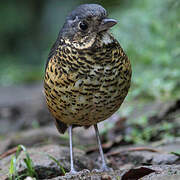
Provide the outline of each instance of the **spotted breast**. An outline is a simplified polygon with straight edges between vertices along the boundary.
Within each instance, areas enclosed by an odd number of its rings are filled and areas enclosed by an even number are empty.
[[[127,94],[130,86],[131,76],[131,67],[130,62],[117,40],[108,32],[102,32],[95,38],[94,42],[89,41],[91,44],[86,48],[81,49],[81,44],[72,43],[67,40],[62,38],[56,42],[51,51],[46,67],[44,83],[45,92],[47,104],[50,111],[57,121],[61,122],[67,125],[72,125],[88,126],[93,125],[110,117],[119,108]]]

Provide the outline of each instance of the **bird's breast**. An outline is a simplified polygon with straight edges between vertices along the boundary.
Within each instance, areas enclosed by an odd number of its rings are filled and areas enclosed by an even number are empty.
[[[67,124],[88,125],[96,124],[98,122],[106,119],[114,113],[120,106],[127,94],[130,85],[131,69],[129,61],[127,57],[119,46],[112,46],[101,50],[95,49],[94,52],[90,51],[79,52],[73,53],[72,49],[68,49],[69,54],[62,54],[68,50],[60,49],[55,56],[52,57],[48,64],[44,81],[45,87],[46,100],[49,108],[54,117],[62,121]]]

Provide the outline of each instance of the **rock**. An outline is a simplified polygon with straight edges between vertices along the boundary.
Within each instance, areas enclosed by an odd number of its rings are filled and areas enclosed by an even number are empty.
[[[78,175],[74,175],[70,177],[69,176],[65,176],[61,177],[60,176],[52,179],[53,180],[71,180],[69,179],[74,180],[116,180],[121,179],[122,173],[122,171],[118,170],[111,172],[100,172],[102,173],[98,172],[100,173],[96,172],[92,172],[84,174],[85,173],[79,173]]]
[[[164,175],[162,176],[158,177],[160,176],[155,177],[151,176],[151,180],[180,180],[180,175]],[[147,180],[145,179],[149,180],[149,178],[144,178],[144,180]]]
[[[70,165],[69,154],[69,148],[65,147],[61,147],[57,145],[47,145],[42,147],[30,148],[28,150],[29,155],[33,162],[36,172],[38,175],[38,179],[64,180],[74,179],[95,180],[115,180],[123,178],[125,173],[126,175],[128,171],[132,171],[133,168],[120,170],[121,166],[118,167],[118,169],[111,172],[102,172],[104,173],[96,172],[92,172],[82,171],[80,170],[87,169],[91,170],[95,168],[98,168],[98,164],[87,156],[83,151],[74,148],[75,162],[75,166],[76,170],[81,171],[79,174],[71,176],[68,175],[62,176],[63,174],[62,170],[58,166],[52,159],[48,157],[47,153],[48,154],[55,158],[60,164],[64,168],[65,172],[69,172]],[[144,180],[160,177],[172,176],[180,174],[180,165],[176,165],[172,164],[173,165],[162,165],[142,166],[136,167],[133,171],[138,177],[138,172],[142,180]],[[0,161],[0,169],[1,167],[0,175],[0,179],[6,179],[10,163],[11,156],[8,156]],[[20,161],[19,170],[18,168],[19,176],[26,172],[26,168],[25,168],[23,160],[25,157],[25,153],[21,151],[20,157],[19,155]],[[151,169],[142,176],[141,171],[144,171],[143,169]],[[125,177],[124,180],[128,180]],[[142,169],[140,171],[137,169]],[[136,172],[136,169],[139,171]]]
[[[55,145],[47,145],[42,147],[36,148],[32,148],[28,149],[28,151],[29,155],[33,162],[34,166],[35,169],[39,179],[51,178],[56,177],[62,175],[62,171],[54,161],[47,156],[50,155],[56,159],[64,169],[67,173],[68,172],[70,168],[69,150],[70,149],[66,147],[62,147]],[[87,157],[85,155],[83,151],[76,149],[74,149],[74,153],[75,159],[74,158],[75,163],[75,167],[77,170],[88,169],[90,170],[94,168],[97,168],[97,164]],[[0,174],[0,178],[7,174],[10,163],[11,156],[8,156],[0,161],[0,165],[1,169]],[[19,169],[18,171],[20,175],[24,173],[25,173],[25,166],[23,160],[25,157],[25,153],[23,152],[22,151],[19,157],[20,161]]]
[[[1,141],[0,146],[0,155],[4,152],[21,144],[27,147],[37,146],[45,144],[57,144],[67,146],[69,146],[69,137],[67,132],[64,134],[60,134],[55,126],[55,124],[54,124],[50,126],[40,127],[42,128],[28,129],[23,131],[10,133],[5,136]],[[95,136],[90,136],[88,137],[87,133],[91,131],[95,134],[92,128],[92,127],[86,130],[83,127],[73,128],[73,140],[74,144],[79,145],[85,149],[89,148],[90,147],[94,147],[98,148],[97,145]]]
[[[46,127],[39,128],[22,131],[18,133],[13,133],[5,138],[5,140],[2,140],[0,144],[0,154],[20,144],[22,144],[27,147],[32,147],[32,145],[35,146],[45,144],[53,144],[68,145],[68,138],[67,134],[63,135],[60,135],[57,130],[55,126],[54,124],[54,126]]]
[[[131,152],[127,154],[126,154],[129,159],[129,161],[134,162],[136,162],[136,164],[150,164],[154,165],[171,164],[175,164],[177,160],[178,162],[179,157],[175,155],[171,154],[164,153],[150,152],[143,151],[139,152]]]
[[[160,166],[141,166],[134,169],[134,175],[137,177],[133,179],[132,177],[124,176],[126,174],[130,171],[131,171],[131,169],[123,171],[119,170],[116,170],[112,172],[104,172],[102,173],[92,172],[85,174],[80,174],[69,177],[67,176],[61,176],[53,178],[51,179],[54,180],[96,180],[101,180],[105,179],[110,180],[119,180],[117,179],[128,180],[132,179],[135,180],[157,180],[155,179],[159,180],[160,179],[165,180],[167,179],[165,178],[170,178],[166,180],[179,180],[178,179],[180,177],[180,165],[164,165]],[[146,172],[149,168],[149,173],[145,173],[148,175],[142,175],[142,170],[143,172],[146,168]],[[141,171],[138,170],[142,169],[141,170]],[[137,169],[137,174],[136,172]],[[176,179],[174,178],[178,178]]]
[[[20,86],[4,87],[0,87],[0,100],[1,98],[0,105],[0,118],[1,126],[3,126],[4,127],[0,129],[0,135],[4,135],[10,132],[20,131],[19,130],[32,128],[36,126],[44,126],[53,122],[45,103],[45,99],[42,91],[43,89],[42,84],[35,84],[33,85],[24,85]],[[15,93],[17,94],[12,93],[12,88]]]
[[[25,180],[36,180],[36,178],[28,177],[26,177]]]
[[[156,165],[152,166],[148,166],[148,168],[150,168],[156,171],[155,173],[152,173],[142,178],[142,180],[179,180],[180,178],[180,165],[163,165],[159,166]]]
[[[175,156],[177,150],[177,154],[180,148],[180,138],[174,138],[173,140],[169,141],[161,141],[147,145],[148,146],[141,146],[135,145],[121,146],[113,147],[111,151],[107,153],[109,159],[112,163],[110,164],[112,165],[114,169],[116,169],[121,166],[121,168],[126,168],[127,165],[131,167],[133,167],[143,165],[155,165],[180,164],[180,157],[176,155]]]
[[[111,156],[108,155],[109,161],[110,161],[113,168],[116,169],[120,167],[121,168],[126,169],[126,167],[134,167],[142,165],[157,165],[176,164],[180,164],[180,158],[177,156],[173,154],[164,153],[156,152],[141,151],[137,151],[129,152],[127,148],[127,151],[121,152],[115,155]]]

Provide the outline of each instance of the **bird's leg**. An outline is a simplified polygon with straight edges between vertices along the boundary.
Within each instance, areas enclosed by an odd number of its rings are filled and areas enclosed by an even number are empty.
[[[97,124],[95,124],[94,127],[96,135],[98,146],[101,158],[102,162],[102,165],[100,170],[93,170],[96,171],[111,171],[112,169],[107,166],[104,155],[101,143],[99,132]]]
[[[70,160],[71,168],[70,172],[66,173],[66,176],[70,176],[70,177],[74,175],[85,173],[89,173],[90,171],[86,169],[83,170],[78,172],[74,169],[74,163],[73,159],[74,161],[73,155],[73,151],[72,136],[72,131],[73,125],[70,125],[68,128],[69,135],[69,139],[70,151]]]
[[[68,128],[69,135],[69,139],[70,153],[70,159],[71,169],[69,173],[67,174],[76,174],[77,172],[74,168],[74,163],[73,159],[74,161],[73,156],[73,152],[72,137],[72,126],[71,124]]]

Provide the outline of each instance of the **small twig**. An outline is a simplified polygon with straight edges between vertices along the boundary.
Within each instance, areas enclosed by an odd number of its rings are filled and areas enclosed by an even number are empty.
[[[0,159],[2,159],[12,154],[16,153],[17,149],[17,147],[15,147],[5,152],[0,155]]]
[[[107,156],[114,156],[119,154],[123,152],[127,152],[140,151],[144,151],[155,152],[159,152],[157,153],[161,152],[158,150],[146,147],[136,147],[134,148],[130,148],[118,151],[107,153]]]

